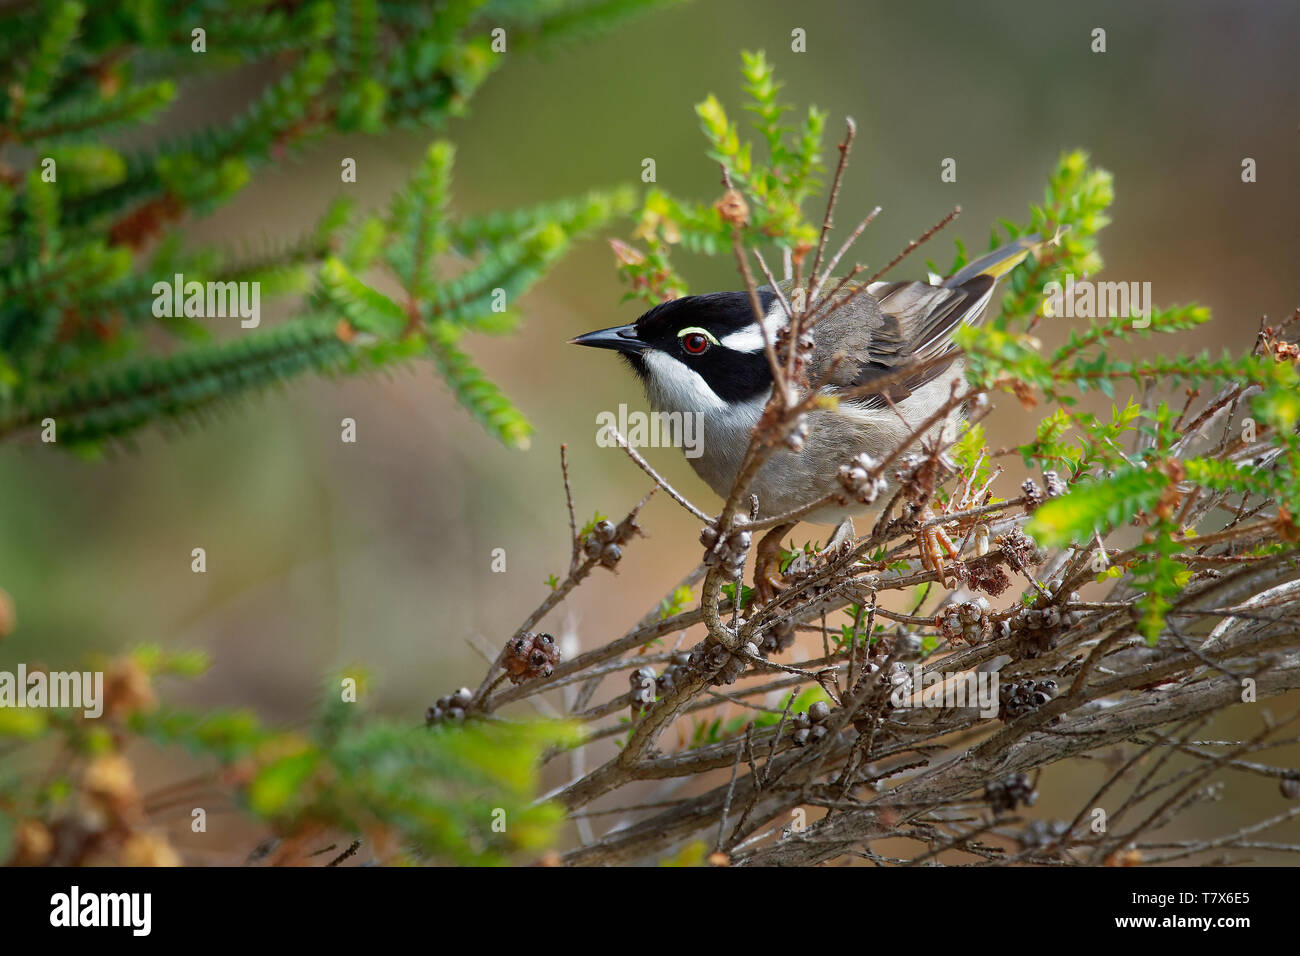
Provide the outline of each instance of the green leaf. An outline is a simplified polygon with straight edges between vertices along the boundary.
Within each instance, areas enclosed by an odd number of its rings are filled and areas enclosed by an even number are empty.
[[[326,299],[339,310],[356,329],[390,339],[401,336],[411,320],[401,307],[386,296],[362,282],[337,258],[329,256],[321,267],[319,276]]]
[[[46,712],[38,709],[7,707],[0,707],[0,738],[16,738],[24,740],[36,739],[44,734],[48,724],[48,718]]]
[[[430,330],[429,339],[430,351],[443,377],[461,404],[482,424],[504,444],[511,448],[528,448],[532,427],[510,401],[456,345],[459,332],[446,322],[435,322]]]
[[[739,608],[742,610],[749,605],[755,592],[751,587],[742,584]],[[734,582],[726,583],[721,586],[721,591],[734,606],[736,599],[736,585]]]
[[[37,43],[30,60],[26,64],[22,84],[13,92],[28,112],[37,112],[42,107],[61,72],[60,67],[67,57],[74,37],[85,14],[85,7],[80,3],[66,0],[60,3],[52,4],[48,19],[37,35]]]
[[[659,611],[659,619],[663,620],[683,612],[691,603],[693,596],[693,591],[689,586],[683,585],[677,587],[671,594],[660,602]]]
[[[1251,398],[1251,407],[1257,417],[1270,426],[1282,432],[1291,432],[1300,420],[1300,393],[1293,387],[1275,386]]]
[[[445,219],[454,149],[446,141],[437,141],[430,145],[421,164],[409,183],[396,197],[391,215],[390,235],[394,236],[395,244],[389,253],[389,259],[394,265],[409,292],[417,296],[428,296],[436,290],[436,284],[431,282],[428,274],[430,261],[445,249],[449,241]]]
[[[287,809],[306,782],[317,769],[321,761],[321,753],[314,748],[307,748],[279,759],[260,770],[247,788],[250,807],[257,813],[264,816],[273,816]]]
[[[707,864],[708,848],[705,842],[701,840],[696,840],[685,844],[673,854],[660,861],[659,866],[670,868],[684,868],[703,867]]]
[[[1024,529],[1043,546],[1056,547],[1085,541],[1096,533],[1119,525],[1156,504],[1169,483],[1169,477],[1159,470],[1131,467],[1120,471],[1108,479],[1083,481],[1075,484],[1066,495],[1046,502],[1035,511]]]

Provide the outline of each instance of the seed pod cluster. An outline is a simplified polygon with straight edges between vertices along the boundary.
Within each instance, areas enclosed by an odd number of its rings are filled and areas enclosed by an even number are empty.
[[[432,726],[445,721],[459,723],[465,720],[467,710],[473,698],[472,692],[467,687],[462,687],[453,693],[439,698],[434,705],[428,708],[426,712],[426,726]]]
[[[878,681],[888,692],[891,697],[896,693],[905,698],[911,696],[915,689],[911,670],[902,661],[895,661],[880,673]]]
[[[1011,581],[1003,567],[999,564],[989,561],[980,563],[974,563],[966,565],[965,581],[969,588],[996,597],[1004,593],[1011,586]]]
[[[1049,603],[1041,593],[1035,592],[1031,596],[1029,605],[1020,607],[1010,622],[1010,630],[1021,632],[1023,640],[1022,656],[1032,659],[1056,647],[1063,632],[1079,623],[1082,618],[1082,612],[1075,610],[1064,610],[1058,605]],[[1080,598],[1078,592],[1072,592],[1066,597],[1069,603],[1079,602]],[[1052,584],[1059,589],[1060,585],[1058,580]]]
[[[763,631],[759,647],[759,651],[762,655],[767,656],[783,652],[792,646],[796,637],[795,625],[789,619],[785,619]]]
[[[526,632],[506,645],[507,649],[502,665],[512,683],[518,685],[529,679],[550,677],[561,656],[558,645],[551,634]]]
[[[1034,711],[1052,700],[1058,692],[1058,686],[1056,680],[1049,679],[1028,679],[1016,682],[1000,684],[999,695],[1001,706],[1001,718],[1005,721],[1013,720]]]
[[[852,496],[855,500],[863,504],[872,504],[888,488],[887,481],[876,473],[880,462],[864,452],[854,458],[850,464],[840,466],[838,473],[838,481]]]
[[[752,533],[739,526],[728,534],[720,536],[718,531],[713,525],[707,525],[701,530],[700,541],[706,549],[703,562],[707,566],[721,565],[733,578],[739,576],[743,570],[752,539]]]
[[[1076,591],[1064,593],[1065,582],[1061,575],[1046,584],[1052,595],[1053,602],[1059,605],[1066,604],[1076,604],[1082,601],[1081,595]],[[1083,614],[1081,610],[1061,608],[1061,623],[1066,627],[1074,627],[1082,620]],[[1042,598],[1040,593],[1038,600]]]
[[[1069,833],[1070,827],[1068,822],[1060,820],[1033,820],[1028,823],[1025,828],[1016,835],[1017,842],[1025,849],[1033,849],[1046,847],[1058,842]]]
[[[622,557],[622,551],[618,539],[618,528],[606,518],[597,522],[584,541],[584,552],[589,559],[598,560],[603,567],[613,569]]]
[[[799,378],[806,363],[813,353],[815,346],[815,341],[813,331],[802,328],[796,341],[794,366],[795,378]],[[777,330],[774,341],[774,347],[778,358],[784,359],[789,353],[790,326],[788,324]]]
[[[748,659],[740,654],[729,654],[715,678],[715,683],[726,685],[733,684],[741,675],[749,664]],[[742,649],[744,654],[756,657],[759,655],[757,646],[752,643],[746,643]]]
[[[649,667],[642,667],[633,671],[629,676],[631,703],[631,707],[634,717],[641,711],[648,707],[654,702],[657,688],[657,678],[654,669]]]
[[[687,652],[679,651],[672,654],[669,665],[665,669],[663,673],[656,678],[656,689],[659,696],[664,696],[672,692],[675,688],[678,675],[691,665],[691,655]]]
[[[873,680],[877,690],[869,696],[862,706],[855,714],[853,725],[861,733],[869,733],[872,725],[872,718],[880,707],[882,695],[886,704],[892,707],[895,694],[902,699],[910,698],[916,689],[912,671],[905,663],[896,660],[886,668],[873,661],[868,661],[863,664],[863,672],[854,688],[863,686],[861,682],[867,680]]]
[[[901,661],[896,660],[886,669],[884,665],[876,661],[868,660],[862,664],[862,674],[857,680],[858,685],[866,678],[875,677],[877,687],[891,689],[902,683],[905,676],[910,684],[910,669]]]
[[[1043,472],[1043,477],[1046,497],[1050,499],[1060,497],[1066,494],[1068,490],[1068,486],[1056,471],[1049,470]]]
[[[934,456],[921,457],[913,454],[902,456],[894,474],[896,481],[902,486],[905,500],[911,507],[914,513],[910,520],[919,521],[919,512],[932,498],[945,470],[938,457]]]
[[[1045,501],[1045,495],[1033,478],[1026,478],[1021,486],[1022,495],[1025,499],[1024,507],[1025,513],[1032,513]]]
[[[1018,568],[1029,568],[1036,567],[1041,564],[1045,556],[1032,539],[1019,529],[1015,528],[1000,536],[996,541],[1011,565]]]
[[[818,551],[796,551],[785,569],[784,576],[788,588],[800,590],[805,603],[801,605],[805,614],[813,614],[821,610],[829,613],[835,609],[831,602],[838,593],[833,580],[823,574],[827,567],[853,550],[854,542],[851,536],[846,536],[841,541],[828,543],[826,547]],[[793,642],[793,624],[787,641]]]
[[[987,599],[981,596],[972,601],[951,604],[939,611],[938,624],[944,637],[950,641],[959,640],[967,644],[979,644],[991,634],[990,605]]]
[[[749,662],[742,654],[732,654],[727,648],[720,644],[703,641],[690,651],[685,669],[699,672],[714,685],[731,685],[741,676]],[[754,656],[758,656],[758,648],[752,643],[744,645],[743,651]],[[682,676],[680,670],[677,676]]]
[[[986,782],[984,795],[995,815],[1012,812],[1020,805],[1031,806],[1036,802],[1038,795],[1027,773],[1016,773],[1001,779]]]
[[[784,438],[784,443],[793,453],[801,451],[809,435],[809,426],[806,414],[800,413]]]
[[[830,705],[824,701],[817,701],[810,705],[808,711],[795,714],[792,721],[794,727],[791,738],[794,745],[802,747],[820,740],[829,732],[828,720],[831,712]]]
[[[890,649],[893,655],[901,661],[918,659],[922,654],[923,642],[920,634],[901,625],[894,630],[893,639]]]

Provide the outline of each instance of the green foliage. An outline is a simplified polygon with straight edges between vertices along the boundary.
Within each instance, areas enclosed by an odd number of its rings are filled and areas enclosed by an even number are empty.
[[[1131,400],[1123,409],[1113,406],[1110,420],[1100,419],[1091,413],[1058,408],[1038,423],[1035,441],[1018,448],[1027,466],[1038,461],[1045,469],[1064,467],[1072,474],[1078,474],[1087,466],[1098,462],[1117,463],[1122,459],[1116,452],[1121,442],[1135,430],[1141,414],[1141,407]],[[1083,433],[1070,442],[1066,442],[1067,435],[1076,430]]]
[[[755,714],[746,714],[724,720],[720,717],[712,719],[698,719],[692,724],[691,746],[696,747],[720,742],[741,734],[751,721],[758,729],[775,726],[782,720],[782,714],[768,711]],[[800,691],[788,710],[791,715],[807,711],[812,704],[818,701],[832,702],[829,696],[821,686],[807,686]]]
[[[599,511],[595,511],[591,519],[584,524],[579,531],[579,537],[585,539],[593,533],[597,524],[602,521],[608,520],[608,516]]]
[[[236,801],[246,813],[287,837],[335,833],[365,841],[375,853],[389,843],[388,862],[496,865],[533,857],[554,843],[563,812],[555,805],[537,802],[539,757],[550,748],[575,745],[580,740],[575,727],[559,722],[523,723],[473,721],[429,729],[366,715],[365,706],[342,695],[340,679],[328,681],[315,716],[304,728],[289,730],[268,727],[248,710],[220,710],[203,713],[156,706],[151,685],[160,678],[196,678],[208,666],[205,655],[145,646],[116,661],[91,662],[107,671],[105,715],[88,721],[75,712],[0,708],[0,735],[10,756],[18,747],[38,758],[55,744],[63,755],[46,774],[0,775],[0,863],[10,856],[13,833],[20,821],[36,822],[54,832],[79,813],[79,801],[102,799],[103,783],[90,783],[97,760],[117,761],[115,800],[132,803],[139,799],[122,758],[130,745],[185,749],[234,785]],[[368,699],[366,675],[350,670],[360,702]],[[108,843],[125,836],[112,824],[99,839]]]
[[[1081,543],[1129,522],[1143,525],[1143,533],[1127,569],[1143,595],[1137,628],[1153,644],[1165,627],[1164,614],[1191,575],[1182,559],[1199,544],[1194,529],[1180,527],[1176,520],[1177,505],[1189,494],[1226,492],[1257,496],[1279,502],[1284,523],[1277,527],[1284,534],[1294,533],[1289,523],[1300,502],[1300,453],[1294,427],[1300,418],[1300,403],[1295,400],[1294,386],[1272,385],[1254,397],[1250,408],[1261,423],[1258,437],[1277,451],[1268,469],[1216,458],[1176,456],[1182,435],[1167,404],[1142,413],[1133,405],[1115,413],[1109,424],[1084,416],[1073,417],[1092,436],[1110,441],[1081,445],[1087,465],[1099,464],[1105,471],[1080,475],[1067,494],[1039,506],[1025,529],[1041,543],[1052,547]],[[1147,442],[1138,458],[1120,452],[1118,434],[1138,424]],[[1265,365],[1255,365],[1259,380],[1294,380],[1294,366],[1264,358]],[[1045,458],[1043,428],[1032,456]],[[1061,419],[1058,413],[1043,422],[1050,434]],[[1217,387],[1234,384],[1227,376]]]
[[[993,472],[987,442],[987,436],[983,425],[977,422],[973,424],[964,420],[961,424],[961,432],[949,451],[961,469],[967,489],[977,489],[985,486]],[[989,503],[1003,500],[995,496],[990,496]]]
[[[661,601],[658,612],[659,619],[663,620],[681,613],[687,609],[692,602],[693,594],[692,589],[688,586],[683,585],[674,589],[671,595]]]
[[[1068,493],[1039,507],[1026,528],[1043,545],[1091,547],[1095,538],[1130,524],[1141,528],[1140,538],[1120,570],[1141,593],[1137,628],[1152,643],[1166,630],[1165,614],[1186,581],[1197,529],[1178,526],[1180,509],[1189,494],[1227,491],[1270,499],[1280,504],[1279,531],[1299,535],[1292,516],[1300,515],[1300,388],[1294,354],[1257,349],[1245,354],[1128,356],[1124,347],[1155,335],[1174,336],[1209,322],[1209,310],[1194,304],[1157,307],[1134,301],[1105,318],[1072,325],[1063,344],[1046,351],[1037,333],[1041,323],[1063,321],[1055,312],[1071,280],[1091,279],[1103,268],[1096,237],[1107,224],[1115,189],[1110,173],[1091,166],[1087,153],[1063,152],[1049,178],[1041,204],[1031,204],[1025,223],[1003,219],[988,238],[990,250],[1029,235],[1039,236],[1030,256],[1007,276],[1000,309],[979,326],[960,327],[954,339],[965,353],[965,372],[972,390],[1009,392],[1025,409],[1044,407],[1031,440],[1016,447],[1026,465],[1060,472],[1069,482]],[[684,202],[656,189],[647,194],[635,235],[644,248],[614,243],[620,271],[634,295],[655,302],[687,291],[668,260],[672,247],[710,255],[729,249],[736,237],[747,247],[771,244],[790,252],[797,264],[817,234],[802,218],[801,205],[815,188],[825,117],[813,108],[799,130],[791,125],[770,65],[761,53],[742,55],[746,111],[752,115],[759,143],[747,142],[718,99],[711,95],[696,107],[711,152],[744,202],[728,196],[716,206]],[[1248,410],[1260,427],[1257,452],[1272,452],[1267,469],[1217,459],[1190,457],[1183,446],[1185,419],[1163,402],[1147,408],[1130,399],[1112,404],[1108,415],[1082,409],[1081,400],[1093,392],[1112,399],[1120,386],[1186,388],[1210,395],[1251,388]],[[981,487],[991,472],[986,435],[979,424],[965,430],[949,451],[969,487]],[[966,246],[959,240],[949,275],[968,262]],[[723,731],[705,724],[699,731],[706,738]],[[839,643],[853,639],[855,628],[843,628]],[[872,560],[887,560],[882,549]],[[722,590],[733,598],[734,584]]]
[[[181,420],[306,373],[350,375],[424,357],[432,360],[463,405],[503,442],[522,446],[529,430],[521,415],[472,362],[462,341],[467,333],[507,334],[519,325],[518,299],[559,260],[572,242],[633,207],[630,191],[612,191],[457,221],[451,210],[452,146],[437,140],[384,215],[360,214],[344,201],[333,203],[312,232],[281,247],[242,254],[181,244],[176,226],[187,215],[206,215],[242,191],[259,172],[330,132],[382,133],[401,127],[428,129],[464,112],[469,98],[503,58],[491,49],[491,29],[504,28],[511,44],[544,46],[553,39],[603,28],[663,0],[549,0],[541,4],[460,0],[435,5],[326,0],[291,5],[251,0],[204,7],[207,52],[193,53],[190,22],[151,2],[120,4],[55,3],[7,17],[0,59],[0,148],[17,147],[18,172],[0,161],[0,439],[55,418],[58,440],[84,452],[151,423]],[[239,114],[226,121],[126,149],[106,144],[114,129],[137,128],[178,102],[177,79],[198,72],[218,73],[259,65],[273,77]],[[155,284],[178,274],[188,283],[258,282],[261,305],[292,315],[279,325],[254,327],[198,315],[155,315]]]
[[[1040,543],[1050,547],[1085,542],[1099,531],[1108,531],[1134,518],[1138,513],[1153,508],[1171,482],[1167,475],[1154,469],[1133,467],[1118,472],[1104,481],[1086,481],[1079,484],[1067,495],[1047,502],[1036,510],[1026,529]]]
[[[556,804],[533,804],[538,784],[536,767],[545,749],[577,743],[576,732],[562,724],[471,723],[427,730],[385,720],[347,721],[329,738],[279,739],[281,753],[261,766],[245,791],[249,810],[290,831],[312,825],[338,829],[355,836],[376,834],[390,828],[401,834],[415,861],[499,866],[518,854],[535,854],[552,844],[564,813]],[[494,816],[505,825],[495,833]]]
[[[430,328],[429,347],[437,367],[461,403],[490,431],[508,446],[527,447],[532,428],[498,388],[487,379],[484,375],[456,345],[459,337],[459,331],[447,322],[438,321]]]
[[[773,69],[761,52],[741,54],[747,110],[767,156],[756,157],[753,144],[742,139],[738,125],[730,119],[722,103],[711,94],[695,108],[710,148],[709,156],[720,165],[747,207],[744,222],[736,226],[713,204],[680,200],[659,189],[651,189],[644,200],[635,236],[645,244],[645,249],[615,244],[621,275],[631,289],[625,298],[641,298],[651,303],[686,294],[688,288],[669,263],[671,248],[677,245],[689,252],[713,255],[732,249],[734,229],[747,246],[771,244],[800,260],[816,241],[818,230],[805,218],[802,206],[821,186],[818,174],[824,169],[820,151],[827,115],[813,106],[797,128],[782,121],[790,107],[780,101]]]
[[[1027,227],[1004,222],[992,245],[1033,232],[1051,240],[1011,274],[1001,313],[983,327],[959,329],[957,340],[967,354],[967,376],[973,387],[1011,392],[1028,408],[1043,401],[1050,407],[1037,426],[1034,440],[1018,447],[1026,463],[1064,471],[1071,479],[1069,493],[1038,508],[1025,530],[1047,546],[1086,545],[1096,536],[1133,522],[1143,529],[1126,570],[1142,595],[1136,627],[1153,644],[1166,627],[1165,614],[1189,576],[1185,559],[1193,544],[1192,530],[1177,526],[1177,506],[1198,488],[1272,497],[1294,514],[1300,503],[1296,427],[1300,414],[1296,365],[1259,350],[1243,355],[1182,355],[1127,359],[1118,346],[1155,334],[1178,334],[1209,321],[1209,310],[1195,305],[1153,309],[1148,316],[1118,315],[1071,330],[1065,343],[1046,355],[1032,331],[1039,321],[1059,321],[1046,306],[1054,283],[1095,274],[1101,267],[1094,236],[1109,221],[1106,210],[1114,194],[1110,175],[1089,166],[1084,153],[1065,153],[1049,181],[1044,204],[1032,206]],[[1183,386],[1215,394],[1223,389],[1257,387],[1249,406],[1270,441],[1283,452],[1270,469],[1255,471],[1220,460],[1185,457],[1180,419],[1164,402],[1148,410],[1129,399],[1105,418],[1077,408],[1081,397],[1092,390],[1112,398],[1119,383]]]
[[[1143,369],[1160,369],[1162,379],[1191,382],[1218,390],[1254,385],[1260,389],[1250,400],[1250,410],[1259,427],[1258,439],[1278,452],[1269,468],[1257,469],[1241,463],[1206,457],[1184,457],[1179,446],[1184,436],[1177,417],[1165,402],[1145,411],[1132,401],[1122,409],[1113,406],[1109,421],[1061,407],[1040,422],[1035,442],[1019,448],[1027,461],[1065,464],[1075,479],[1067,495],[1047,502],[1036,510],[1025,531],[1047,546],[1081,545],[1128,522],[1141,525],[1144,531],[1127,569],[1135,586],[1143,592],[1137,628],[1153,644],[1165,626],[1164,615],[1190,575],[1183,560],[1197,544],[1194,530],[1178,526],[1176,509],[1189,493],[1226,492],[1255,495],[1278,502],[1285,516],[1300,513],[1300,444],[1294,431],[1300,418],[1296,365],[1254,352],[1243,357],[1156,359],[1140,364]],[[1099,356],[1095,365],[1100,370],[1132,369],[1130,364]],[[1143,438],[1138,453],[1123,450],[1136,432]],[[1082,433],[1074,447],[1063,440],[1072,428]]]
[[[1192,573],[1174,557],[1182,554],[1186,546],[1174,536],[1175,526],[1168,519],[1159,519],[1137,548],[1139,559],[1130,567],[1133,583],[1144,593],[1139,606],[1138,631],[1151,645],[1156,644],[1165,626],[1165,615]]]
[[[665,868],[694,868],[707,866],[709,852],[707,844],[702,840],[697,840],[686,843],[674,853],[660,861],[658,865]]]
[[[743,610],[751,603],[754,593],[754,589],[748,586],[742,584],[740,588],[740,598],[739,609]],[[734,582],[721,585],[721,593],[734,605],[736,601],[736,584]]]

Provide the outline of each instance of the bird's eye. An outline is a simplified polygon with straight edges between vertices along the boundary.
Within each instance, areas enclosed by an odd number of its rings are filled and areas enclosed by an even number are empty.
[[[683,349],[688,355],[695,356],[703,354],[710,346],[719,344],[715,336],[707,329],[700,327],[688,327],[680,330],[677,335]]]
[[[700,355],[706,351],[710,344],[708,339],[703,333],[697,332],[693,332],[685,334],[681,338],[682,348],[690,355]]]

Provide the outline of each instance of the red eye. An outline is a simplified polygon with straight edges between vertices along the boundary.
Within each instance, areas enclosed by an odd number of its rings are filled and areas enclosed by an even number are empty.
[[[689,333],[681,338],[683,348],[688,354],[695,355],[699,355],[706,351],[709,345],[708,339],[702,333]]]

